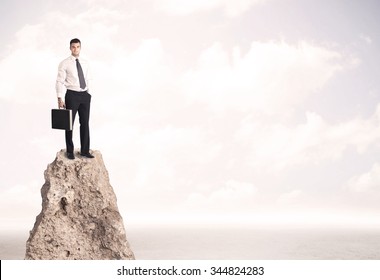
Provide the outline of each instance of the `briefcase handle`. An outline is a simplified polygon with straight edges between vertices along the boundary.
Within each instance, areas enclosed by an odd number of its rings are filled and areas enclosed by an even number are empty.
[[[66,109],[66,105],[64,101],[63,102],[62,98],[58,98],[58,109],[65,109]],[[64,105],[62,108],[61,108],[60,103],[61,100]]]

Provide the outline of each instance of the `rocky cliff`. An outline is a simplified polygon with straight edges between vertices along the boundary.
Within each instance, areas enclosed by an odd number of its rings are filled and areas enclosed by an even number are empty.
[[[93,151],[94,159],[83,158],[78,155],[75,160],[66,159],[65,150],[61,150],[54,161],[48,165],[45,175],[45,183],[41,188],[42,202],[42,211],[37,217],[26,246],[26,252],[25,259],[43,259],[47,260],[54,259],[86,260],[97,259],[135,259],[127,241],[122,218],[118,210],[116,197],[110,182],[100,151]]]

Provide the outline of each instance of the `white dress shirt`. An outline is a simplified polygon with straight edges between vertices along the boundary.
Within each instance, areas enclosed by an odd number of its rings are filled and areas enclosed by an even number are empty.
[[[76,65],[76,58],[71,55],[71,56],[62,61],[59,65],[58,69],[58,73],[56,83],[56,87],[57,97],[64,98],[67,89],[80,92],[83,91],[87,91],[89,94],[89,90],[91,82],[91,75],[88,63],[85,59],[79,59],[83,72],[86,84],[86,88],[81,90],[80,86],[77,68]]]

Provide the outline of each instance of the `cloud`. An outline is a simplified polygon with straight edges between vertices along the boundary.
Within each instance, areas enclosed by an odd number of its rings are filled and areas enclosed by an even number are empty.
[[[363,34],[361,34],[360,37],[360,39],[366,43],[367,45],[371,45],[373,42],[372,38],[370,36]]]
[[[0,188],[1,201],[0,206],[0,210],[2,214],[3,212],[2,218],[4,217],[6,221],[1,226],[8,227],[6,226],[15,222],[11,220],[17,220],[21,218],[24,221],[28,220],[30,222],[28,226],[32,227],[35,218],[39,213],[41,209],[41,199],[40,190],[42,186],[41,182],[34,181],[23,184],[14,185],[6,189]]]
[[[294,204],[300,200],[302,196],[302,191],[300,190],[293,190],[291,191],[283,194],[277,199],[277,203],[284,205]]]
[[[234,213],[244,211],[251,211],[254,207],[255,200],[257,189],[252,183],[235,180],[231,179],[231,180],[226,181],[222,187],[215,189],[208,193],[202,192],[196,192],[190,193],[184,204],[184,208],[185,210],[198,213],[199,212],[209,211],[213,212]]]
[[[375,112],[367,119],[357,117],[347,121],[338,123],[330,124],[321,116],[314,112],[306,112],[306,122],[297,125],[278,122],[272,122],[268,123],[255,118],[254,115],[249,115],[242,119],[238,128],[234,133],[234,137],[236,144],[245,149],[249,158],[250,165],[254,168],[280,170],[299,165],[320,164],[326,161],[336,161],[342,158],[345,152],[352,148],[356,150],[359,155],[363,155],[371,148],[378,148],[378,142],[380,138],[380,133],[378,129],[380,118],[380,103]]]
[[[231,17],[235,17],[240,15],[248,10],[253,6],[259,3],[264,2],[264,0],[237,0],[233,1],[225,0],[211,0],[207,1],[197,0],[190,1],[182,0],[160,0],[155,2],[155,6],[157,10],[160,10],[173,15],[186,15],[204,11],[209,11],[217,9],[223,9],[226,16]]]
[[[182,87],[186,95],[190,100],[207,104],[215,110],[222,110],[232,107],[243,111],[253,110],[269,114],[282,113],[284,109],[289,111],[289,106],[295,106],[302,103],[306,97],[318,91],[339,71],[343,70],[345,64],[344,57],[337,52],[303,42],[296,45],[291,45],[284,42],[253,42],[248,52],[243,56],[239,47],[235,47],[231,53],[225,50],[221,43],[216,43],[201,53],[196,67],[188,71],[182,79]]]
[[[375,192],[379,193],[380,191],[380,165],[379,163],[375,163],[369,171],[360,175],[353,176],[353,177],[348,180],[347,187],[349,190],[355,193],[371,193]]]

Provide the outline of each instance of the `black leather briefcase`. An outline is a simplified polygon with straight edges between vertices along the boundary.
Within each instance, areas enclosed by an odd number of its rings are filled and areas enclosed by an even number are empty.
[[[53,129],[72,130],[72,110],[66,109],[52,109],[51,112],[52,127]]]

